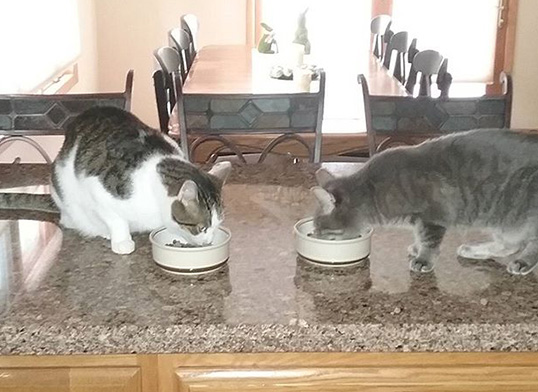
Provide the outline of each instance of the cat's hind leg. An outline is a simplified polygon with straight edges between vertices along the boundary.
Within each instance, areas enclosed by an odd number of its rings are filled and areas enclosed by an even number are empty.
[[[464,244],[459,247],[457,251],[458,256],[469,259],[480,260],[496,259],[503,258],[514,255],[522,250],[522,246],[520,243],[508,242],[503,236],[493,233],[493,241],[476,244]]]
[[[410,268],[412,271],[424,273],[432,271],[434,267],[433,259],[438,255],[441,242],[446,232],[446,228],[442,226],[425,222],[418,220],[415,224],[414,231],[415,243],[409,247],[410,259]]]
[[[482,260],[504,258],[515,254],[520,251],[520,245],[506,244],[493,241],[490,242],[473,245],[464,244],[459,247],[457,251],[458,256],[469,259]]]
[[[535,269],[538,264],[538,238],[533,238],[532,240],[528,241],[520,256],[515,260],[509,263],[507,269],[511,274],[516,275],[527,275]]]

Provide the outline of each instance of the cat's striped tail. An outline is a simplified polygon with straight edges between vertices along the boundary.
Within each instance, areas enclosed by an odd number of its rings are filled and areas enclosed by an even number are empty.
[[[56,205],[50,194],[15,193],[0,193],[0,210],[22,210],[37,211],[51,213],[59,213],[59,210]]]

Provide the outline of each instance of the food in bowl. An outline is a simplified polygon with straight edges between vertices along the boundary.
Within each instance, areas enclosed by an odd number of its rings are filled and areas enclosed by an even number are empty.
[[[174,240],[170,243],[167,243],[166,246],[182,248],[196,248],[201,247],[203,246],[191,244],[181,242],[180,240]]]
[[[311,237],[324,240],[335,241],[338,239],[334,238],[326,238],[316,235],[315,231],[312,231],[307,234],[308,237]],[[360,238],[363,236],[359,234],[356,238]]]
[[[152,245],[152,255],[155,262],[161,269],[172,274],[187,275],[200,274],[210,272],[217,269],[225,264],[229,257],[229,246],[231,238],[231,233],[226,227],[220,227],[217,231],[212,244],[205,246],[196,246],[179,242],[176,236],[165,228],[158,229],[151,232],[149,237]]]
[[[369,256],[371,247],[371,235],[373,231],[371,228],[357,237],[343,240],[318,238],[315,233],[313,218],[306,218],[297,222],[294,227],[294,237],[295,247],[298,253],[304,258],[310,261],[330,266],[339,266],[351,264],[355,264]]]

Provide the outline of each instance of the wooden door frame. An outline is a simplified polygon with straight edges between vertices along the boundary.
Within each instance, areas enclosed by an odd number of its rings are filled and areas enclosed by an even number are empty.
[[[516,33],[517,13],[519,0],[499,0],[499,4],[504,8],[500,10],[500,17],[503,21],[501,27],[497,29],[496,46],[494,66],[494,83],[487,86],[486,91],[487,95],[497,95],[502,93],[502,85],[500,79],[501,72],[511,73],[513,68]]]

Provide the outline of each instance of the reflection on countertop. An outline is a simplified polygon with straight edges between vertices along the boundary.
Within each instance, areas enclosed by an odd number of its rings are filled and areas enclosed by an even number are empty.
[[[493,262],[473,262],[457,258],[454,251],[463,240],[478,240],[484,236],[477,232],[448,231],[434,274],[420,275],[409,273],[406,249],[412,239],[411,231],[400,228],[379,228],[374,232],[371,257],[359,266],[343,268],[322,268],[299,258],[293,248],[292,226],[297,220],[313,213],[316,204],[308,189],[314,184],[315,167],[303,164],[237,166],[224,192],[226,215],[225,225],[231,229],[233,236],[229,263],[217,272],[197,277],[175,277],[160,271],[152,262],[150,244],[146,234],[135,235],[138,250],[131,256],[117,256],[110,251],[106,240],[84,238],[70,230],[61,230],[54,215],[2,211],[0,215],[0,353],[78,353],[250,351],[481,350],[526,350],[538,348],[538,281],[535,273],[523,278],[508,275],[504,265]],[[31,187],[38,192],[47,190],[38,184],[47,184],[48,170],[45,166],[0,166],[0,189],[18,191],[17,186]],[[357,170],[356,164],[337,164],[328,167],[339,174]]]

